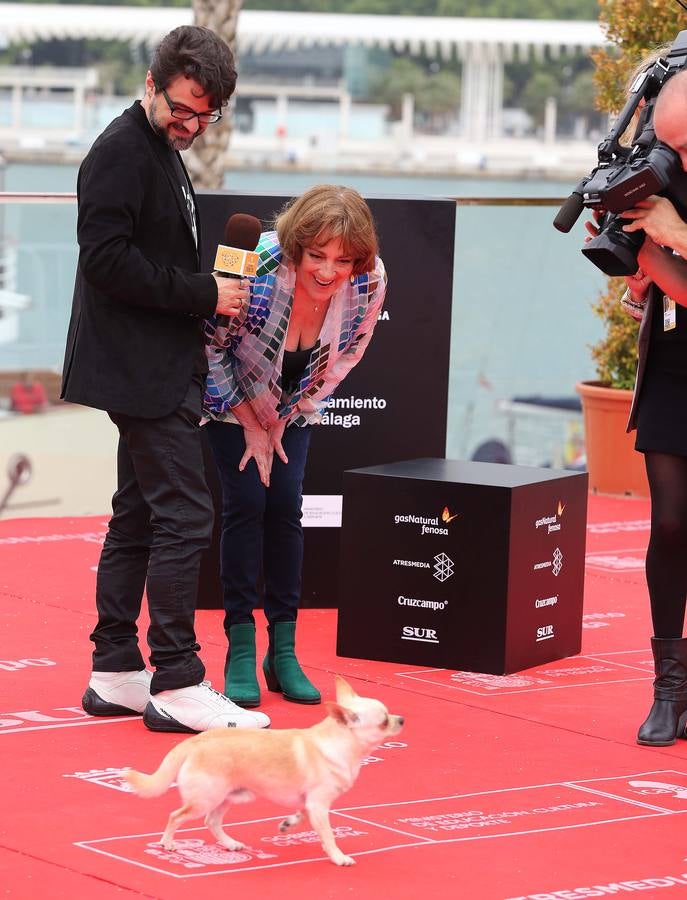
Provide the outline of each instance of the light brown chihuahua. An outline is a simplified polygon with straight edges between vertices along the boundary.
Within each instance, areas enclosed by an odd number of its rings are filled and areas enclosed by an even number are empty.
[[[215,728],[182,741],[166,755],[157,771],[150,776],[128,769],[124,777],[133,790],[142,797],[155,797],[164,793],[176,779],[183,805],[171,813],[161,841],[165,849],[173,849],[173,835],[182,824],[201,816],[219,844],[230,850],[243,850],[244,845],[228,836],[222,826],[223,815],[231,803],[249,802],[259,795],[282,805],[298,809],[281,823],[280,832],[300,822],[304,809],[330,860],[337,865],[352,865],[355,861],[340,850],[336,844],[329,819],[329,811],[334,800],[353,785],[365,757],[388,738],[401,730],[403,718],[389,713],[380,701],[358,696],[343,678],[336,676],[336,703],[327,703],[328,717],[310,728],[281,730]]]

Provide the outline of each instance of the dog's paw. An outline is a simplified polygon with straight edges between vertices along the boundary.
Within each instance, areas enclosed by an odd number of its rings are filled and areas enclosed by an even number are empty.
[[[160,844],[166,851],[171,851],[175,849],[175,844],[174,840],[169,840],[161,839]]]
[[[283,833],[293,826],[297,824],[301,821],[302,817],[302,813],[298,812],[285,818],[279,825],[279,831]]]
[[[236,851],[245,849],[246,845],[227,836],[224,836],[219,842],[222,847],[228,850],[232,851]]]
[[[351,866],[356,864],[354,859],[340,852],[335,856],[330,857],[336,866]]]

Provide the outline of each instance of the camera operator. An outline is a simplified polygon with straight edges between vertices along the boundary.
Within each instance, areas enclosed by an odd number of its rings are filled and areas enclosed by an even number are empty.
[[[638,255],[638,271],[626,277],[627,289],[623,305],[641,319],[638,348],[638,369],[628,430],[637,429],[636,449],[644,454],[651,496],[651,531],[646,557],[646,574],[654,636],[651,641],[655,667],[654,703],[638,734],[637,743],[661,747],[675,743],[676,737],[684,737],[687,714],[687,640],[683,636],[687,590],[687,382],[687,224],[669,199],[652,195],[621,214],[625,233],[643,231],[646,236]],[[687,173],[687,71],[681,71],[665,82],[656,100],[653,121],[656,137],[677,152],[683,169]]]

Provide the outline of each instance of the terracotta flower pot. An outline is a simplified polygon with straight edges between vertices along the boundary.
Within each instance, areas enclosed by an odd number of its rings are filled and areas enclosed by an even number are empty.
[[[596,493],[649,497],[649,491],[643,455],[634,449],[635,434],[626,432],[633,391],[605,387],[597,382],[580,382],[575,387],[582,400],[589,485],[590,490]]]

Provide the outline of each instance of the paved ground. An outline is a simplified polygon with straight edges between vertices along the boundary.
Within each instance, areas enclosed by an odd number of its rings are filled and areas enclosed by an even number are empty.
[[[110,501],[115,485],[116,429],[104,412],[70,405],[60,405],[43,414],[35,415],[11,415],[0,418],[0,500],[8,489],[7,469],[12,456],[20,453],[28,456],[32,467],[32,479],[14,489],[2,518],[46,516],[75,516],[107,513],[110,509]]]

